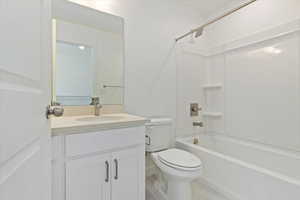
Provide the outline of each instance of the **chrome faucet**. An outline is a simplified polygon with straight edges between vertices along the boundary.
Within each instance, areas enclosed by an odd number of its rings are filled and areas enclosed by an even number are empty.
[[[92,98],[92,103],[91,101],[90,105],[94,105],[94,112],[95,116],[100,116],[100,110],[102,107],[102,105],[100,103],[100,98],[98,97],[92,97],[91,100]]]

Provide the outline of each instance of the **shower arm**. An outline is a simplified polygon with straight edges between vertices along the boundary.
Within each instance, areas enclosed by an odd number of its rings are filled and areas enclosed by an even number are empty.
[[[176,42],[192,34],[196,33],[196,37],[198,37],[202,34],[203,30],[206,26],[210,25],[228,16],[245,7],[257,1],[258,0],[252,0],[248,2],[243,4],[238,7],[233,9],[222,15],[212,20],[197,28],[193,29],[187,33],[175,39]]]

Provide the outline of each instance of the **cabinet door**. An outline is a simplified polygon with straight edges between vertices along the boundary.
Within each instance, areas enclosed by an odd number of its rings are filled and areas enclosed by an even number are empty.
[[[79,159],[75,160],[68,161],[66,165],[66,200],[110,200],[110,156],[106,154],[106,155],[93,156]]]
[[[145,200],[145,172],[144,174],[145,168],[145,157],[144,153],[145,151],[144,146],[139,146],[139,147],[128,149],[122,151],[116,152],[112,154],[112,196],[112,200]]]

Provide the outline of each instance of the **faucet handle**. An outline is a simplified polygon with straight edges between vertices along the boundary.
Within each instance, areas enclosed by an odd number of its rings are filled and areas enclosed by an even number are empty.
[[[201,111],[202,110],[201,106],[200,108],[198,103],[191,103],[190,106],[190,115],[191,117],[198,116],[199,115],[199,111]]]
[[[51,101],[51,106],[61,106],[61,103],[56,101]]]
[[[98,97],[91,97],[91,101],[90,105],[95,105],[100,103],[100,98]]]
[[[91,100],[92,98],[92,103],[91,101],[90,105],[93,105],[95,110],[95,115],[98,116],[100,115],[100,110],[102,107],[102,105],[100,103],[100,98],[98,97],[92,97]]]
[[[46,112],[46,118],[49,119],[50,115],[53,115],[57,117],[63,116],[64,112],[64,108],[61,106],[56,105],[56,106],[49,105],[48,107],[47,105]]]

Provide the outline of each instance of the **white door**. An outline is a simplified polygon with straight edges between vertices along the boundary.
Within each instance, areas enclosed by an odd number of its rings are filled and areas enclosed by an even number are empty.
[[[0,200],[50,200],[50,127],[45,115],[45,108],[50,98],[50,92],[51,46],[50,13],[51,9],[49,0],[0,0]]]
[[[66,199],[69,200],[110,200],[110,187],[111,183],[110,174],[110,157],[109,153],[104,155],[101,155],[82,158],[75,160],[68,161],[66,165]]]
[[[125,150],[113,153],[112,158],[112,200],[145,200],[145,193],[144,195],[145,188],[144,181],[145,183],[144,174],[144,154],[145,150],[141,146],[136,148],[126,149]]]

